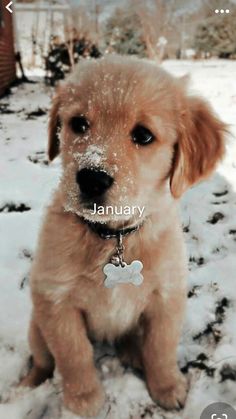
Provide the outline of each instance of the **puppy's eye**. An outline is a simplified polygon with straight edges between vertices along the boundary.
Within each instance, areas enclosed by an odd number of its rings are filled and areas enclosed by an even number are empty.
[[[132,131],[131,134],[133,140],[135,144],[145,145],[149,144],[154,141],[155,138],[151,131],[145,127],[141,125],[136,125]]]
[[[71,118],[70,123],[71,129],[72,129],[74,133],[78,134],[82,134],[86,132],[89,128],[90,126],[88,120],[83,116],[76,116]]]

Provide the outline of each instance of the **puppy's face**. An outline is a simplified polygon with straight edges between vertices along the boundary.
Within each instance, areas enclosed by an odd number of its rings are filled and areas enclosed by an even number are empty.
[[[211,172],[224,150],[222,134],[224,130],[224,126],[201,99],[187,97],[182,81],[175,79],[157,66],[142,60],[118,57],[110,57],[100,60],[87,62],[80,65],[61,89],[55,99],[51,114],[49,133],[49,156],[52,160],[61,151],[63,166],[62,188],[65,208],[89,220],[110,223],[116,220],[129,225],[134,224],[139,216],[138,212],[133,216],[123,214],[118,216],[92,214],[94,205],[117,207],[145,207],[143,217],[147,216],[154,211],[160,211],[170,199],[179,197],[187,187]],[[58,124],[61,128],[58,141]]]

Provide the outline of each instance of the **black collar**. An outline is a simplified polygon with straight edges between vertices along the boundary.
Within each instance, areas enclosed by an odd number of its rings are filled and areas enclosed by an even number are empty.
[[[96,222],[91,222],[87,220],[83,219],[82,219],[84,223],[88,225],[89,228],[101,238],[104,239],[118,238],[121,236],[123,237],[137,231],[141,227],[143,223],[141,223],[132,227],[123,228],[119,229],[112,229],[108,227],[104,224]]]

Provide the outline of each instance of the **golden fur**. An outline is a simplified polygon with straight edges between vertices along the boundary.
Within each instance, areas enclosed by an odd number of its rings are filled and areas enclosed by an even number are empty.
[[[47,211],[39,239],[38,247],[31,274],[33,310],[30,332],[30,343],[35,365],[21,384],[32,386],[37,385],[51,375],[55,363],[63,379],[64,400],[67,407],[77,414],[88,416],[96,415],[104,403],[104,393],[94,365],[91,338],[116,342],[122,360],[143,369],[151,397],[166,409],[180,408],[185,402],[187,387],[186,380],[177,367],[176,350],[180,335],[186,300],[186,282],[187,266],[181,226],[178,214],[178,199],[188,187],[211,173],[224,152],[224,124],[215,116],[207,103],[200,98],[188,96],[184,80],[173,77],[152,63],[134,58],[109,56],[104,59],[82,63],[59,90],[52,106],[49,128],[49,156],[51,160],[61,151],[63,172],[60,184]],[[92,216],[80,199],[74,173],[82,167],[88,167],[94,163],[91,158],[97,153],[100,166],[114,176],[115,182],[107,193],[107,205],[136,205],[145,206],[145,220],[139,231],[124,238],[125,258],[128,263],[135,259],[142,260],[144,267],[144,282],[138,288],[131,284],[121,284],[110,290],[104,287],[103,267],[114,253],[115,239],[103,240],[80,221],[79,215],[94,221],[105,221],[109,227],[116,228],[137,223],[137,218],[110,218],[106,215],[98,217]],[[135,146],[129,134],[137,123],[147,126],[154,134],[156,139],[151,145]],[[82,137],[73,133],[69,126],[70,117],[83,114],[90,122],[90,129]],[[58,141],[59,125],[62,129]]]

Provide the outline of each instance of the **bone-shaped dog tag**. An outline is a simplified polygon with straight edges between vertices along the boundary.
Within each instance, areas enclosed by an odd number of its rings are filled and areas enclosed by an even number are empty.
[[[111,288],[120,283],[126,283],[126,284],[130,283],[137,286],[143,282],[143,276],[141,273],[143,266],[141,261],[136,260],[129,264],[124,263],[122,267],[121,265],[116,266],[111,263],[106,264],[103,269],[106,276],[104,284],[107,288]]]

